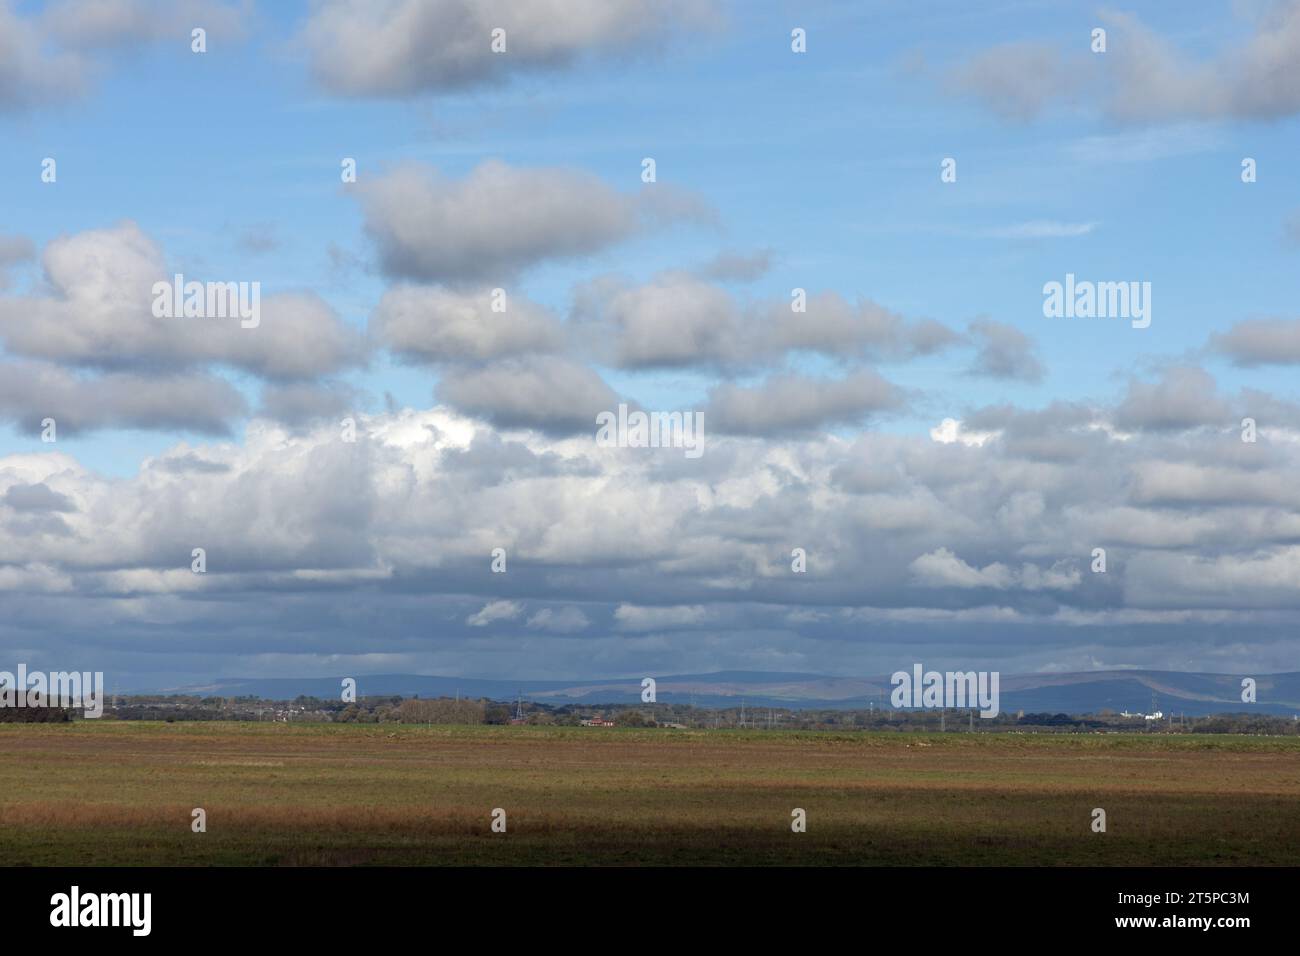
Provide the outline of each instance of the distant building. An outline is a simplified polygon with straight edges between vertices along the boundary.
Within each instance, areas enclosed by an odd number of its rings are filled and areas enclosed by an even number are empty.
[[[580,722],[581,726],[600,727],[611,727],[615,726],[614,721],[601,717],[593,717],[595,718],[583,719]]]

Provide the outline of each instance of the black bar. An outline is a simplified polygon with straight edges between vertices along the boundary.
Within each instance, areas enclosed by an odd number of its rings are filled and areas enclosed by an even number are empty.
[[[671,946],[688,936],[770,944],[779,927],[820,940],[845,931],[857,940],[922,939],[1014,940],[1019,932],[1047,930],[1062,940],[1129,937],[1184,940],[1196,935],[1229,945],[1253,932],[1281,933],[1293,922],[1294,868],[1143,868],[655,869],[629,867],[509,869],[367,868],[0,868],[6,942],[42,937],[100,941],[266,945],[271,942],[363,945],[399,934],[439,945],[475,946],[509,938],[583,946]],[[68,894],[75,885],[83,903],[87,894],[150,893],[148,937],[135,937],[132,927],[53,927],[54,895]],[[1161,920],[1248,918],[1249,926],[1163,926]],[[1124,918],[1155,919],[1155,926],[1118,926]]]

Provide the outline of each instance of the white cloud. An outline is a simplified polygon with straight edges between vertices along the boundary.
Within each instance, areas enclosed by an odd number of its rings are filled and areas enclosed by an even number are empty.
[[[1098,222],[1066,222],[1051,220],[1033,220],[1002,227],[985,230],[983,234],[993,238],[1021,239],[1074,238],[1091,234],[1098,227]]]
[[[1081,572],[1067,562],[1059,562],[1046,569],[1027,563],[1018,570],[997,562],[976,569],[946,548],[941,547],[912,561],[909,568],[916,580],[927,587],[964,589],[987,588],[1006,590],[1017,588],[1027,591],[1054,590],[1072,590],[1082,582]]]
[[[513,621],[523,614],[523,607],[519,602],[503,600],[491,601],[477,612],[466,619],[466,623],[474,627],[483,627],[503,621]]]
[[[945,418],[935,427],[929,430],[930,439],[941,444],[952,444],[958,442],[969,447],[979,447],[992,438],[996,437],[997,432],[987,431],[973,431],[965,428],[961,421],[951,418]]]
[[[563,634],[575,633],[588,629],[590,622],[586,615],[577,607],[568,606],[555,609],[543,608],[526,620],[528,628]]]

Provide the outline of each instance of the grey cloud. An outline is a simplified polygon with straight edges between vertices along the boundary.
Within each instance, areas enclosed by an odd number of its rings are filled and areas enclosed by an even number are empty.
[[[0,236],[0,290],[7,288],[9,281],[9,270],[17,264],[35,258],[35,248],[30,239],[22,236]]]
[[[531,428],[553,433],[589,431],[594,437],[598,412],[616,409],[619,399],[596,372],[585,365],[557,356],[539,356],[525,359],[506,359],[480,367],[453,370],[444,375],[438,386],[438,397],[472,414],[484,417],[500,426],[510,428]]]
[[[91,79],[104,71],[111,51],[139,48],[150,43],[172,41],[188,54],[189,31],[196,26],[203,26],[212,38],[231,39],[241,36],[247,7],[200,0],[59,0],[35,15],[18,14],[8,0],[0,4],[0,110],[31,108],[81,95],[89,88]]]
[[[687,273],[667,271],[640,285],[608,275],[580,286],[575,293],[574,324],[580,336],[600,360],[625,368],[664,368],[711,365],[734,371],[771,366],[791,352],[808,351],[843,361],[900,359],[940,351],[960,338],[943,324],[931,320],[911,321],[865,298],[851,304],[835,292],[807,295],[805,312],[794,312],[791,301],[743,303],[722,288]]]
[[[567,606],[558,608],[543,608],[530,617],[527,622],[527,628],[557,633],[568,634],[581,632],[591,626],[588,617],[577,607]]]
[[[301,426],[324,419],[338,419],[356,404],[357,395],[354,389],[345,383],[335,382],[319,383],[296,383],[264,386],[257,414],[291,426]]]
[[[1246,42],[1208,61],[1192,61],[1130,14],[1106,13],[1101,18],[1119,39],[1116,43],[1118,78],[1108,104],[1113,116],[1131,121],[1163,121],[1179,118],[1214,119],[1279,119],[1300,112],[1300,1],[1282,0],[1257,19],[1254,32]]]
[[[1249,606],[1256,609],[1294,608],[1296,583],[1300,576],[1300,548],[1292,546],[1243,555],[1209,555],[1190,553],[1154,553],[1131,565],[1126,574],[1128,591],[1135,603],[1154,608],[1206,608],[1241,607],[1248,595]]]
[[[980,97],[992,111],[1006,119],[1022,121],[1034,119],[1056,100],[1074,95],[1080,90],[1086,75],[1086,61],[1080,56],[1067,56],[1051,44],[1038,42],[1021,42],[1003,44],[985,51],[949,73],[948,89]]]
[[[1083,404],[1064,402],[1054,402],[1041,409],[1023,409],[1010,405],[991,406],[973,411],[964,420],[967,425],[977,431],[999,431],[1003,430],[1024,436],[1038,436],[1048,433],[1085,425],[1099,419],[1099,412]]]
[[[537,452],[523,442],[506,440],[494,432],[483,431],[475,434],[469,446],[463,449],[451,449],[444,455],[444,465],[448,473],[464,477],[484,487],[525,479],[552,478],[571,476],[597,477],[600,472],[595,466],[582,460],[560,455],[552,451]]]
[[[633,285],[615,277],[605,277],[583,285],[576,291],[574,317],[580,338],[594,346],[599,358],[623,368],[680,367],[704,363],[745,361],[754,345],[745,334],[746,321],[738,305],[724,289],[682,273],[668,273],[641,285]]]
[[[1227,427],[1233,424],[1231,406],[1218,392],[1214,378],[1205,370],[1194,367],[1176,367],[1167,370],[1156,383],[1130,382],[1127,395],[1116,410],[1114,418],[1116,426],[1125,431],[1149,429],[1154,430],[1186,429],[1207,426]]]
[[[701,277],[718,281],[731,282],[752,282],[765,275],[771,268],[773,255],[771,250],[763,249],[749,253],[730,251],[723,251],[696,270]]]
[[[1249,38],[1206,59],[1194,59],[1151,30],[1132,14],[1104,11],[1098,18],[1108,32],[1106,54],[1077,53],[1055,44],[1036,42],[1007,44],[984,51],[949,73],[949,90],[979,96],[991,110],[1007,119],[1030,120],[1056,103],[1078,100],[1098,103],[1114,120],[1126,123],[1164,123],[1180,120],[1277,120],[1300,113],[1300,0],[1284,0],[1261,8]],[[1087,44],[1086,33],[1078,43]]]
[[[230,40],[242,36],[245,17],[249,8],[248,3],[224,3],[213,0],[57,0],[47,7],[39,21],[47,35],[70,49],[89,50],[132,47],[151,42],[172,41],[183,44],[187,52],[190,31],[198,26],[206,30],[210,39]]]
[[[31,512],[74,512],[78,509],[69,497],[59,493],[43,483],[34,484],[17,484],[9,486],[0,500],[3,504],[16,511]]]
[[[780,349],[802,349],[830,355],[845,353],[862,357],[876,357],[883,360],[906,358],[937,352],[959,340],[959,336],[943,325],[933,320],[909,321],[899,314],[861,296],[853,305],[836,293],[819,293],[808,297],[806,313],[794,314],[788,302],[770,306],[765,314],[771,325],[774,347]]]
[[[1145,461],[1133,465],[1130,499],[1134,504],[1159,506],[1180,505],[1219,505],[1272,504],[1294,509],[1300,506],[1300,487],[1278,472],[1263,472],[1228,465],[1206,465],[1175,461]]]
[[[860,423],[872,414],[899,407],[903,401],[896,387],[872,371],[862,370],[837,380],[822,380],[794,374],[778,375],[753,388],[724,384],[711,390],[704,413],[707,426],[722,432],[753,435],[780,434],[839,425]]]
[[[1210,348],[1214,351],[1229,357],[1237,364],[1243,366],[1300,364],[1300,319],[1252,319],[1236,323],[1227,332],[1214,335],[1210,341]]]
[[[390,97],[460,90],[502,81],[513,72],[559,71],[585,55],[629,54],[655,46],[672,34],[715,20],[719,5],[711,0],[664,0],[650,5],[636,0],[531,0],[525,4],[501,0],[393,0],[379,5],[358,0],[326,0],[315,6],[301,34],[315,73],[325,88],[340,95]],[[493,29],[506,30],[507,53],[497,54],[490,49]]]
[[[507,294],[505,312],[493,311],[493,292],[489,289],[461,292],[438,287],[400,286],[386,292],[370,317],[370,330],[375,339],[403,358],[418,362],[436,362],[466,360],[480,361],[506,356],[555,351],[563,344],[563,329],[557,319],[545,308],[518,294]]]
[[[220,321],[200,320],[190,355],[192,361],[228,364],[274,381],[289,381],[309,379],[365,364],[367,356],[362,336],[344,323],[336,311],[313,292],[290,292],[263,297],[261,323],[256,329],[242,329],[237,322],[222,325]]]
[[[966,416],[963,424],[969,431],[997,433],[996,440],[1007,453],[1019,458],[1038,462],[1077,463],[1104,453],[1109,437],[1102,427],[1107,421],[1104,410],[1077,403],[1054,402],[1040,410],[1023,410],[1004,405],[976,409]]]
[[[407,164],[357,187],[365,219],[365,229],[377,245],[381,269],[390,276],[420,281],[502,285],[522,269],[550,259],[566,259],[590,255],[650,227],[701,216],[700,206],[689,201],[666,202],[656,185],[636,195],[621,194],[590,174],[561,168],[519,168],[488,159],[460,180],[449,179],[427,165]]]
[[[1035,354],[1035,345],[1030,338],[1014,326],[989,320],[978,320],[970,324],[970,332],[979,345],[978,351],[969,370],[972,374],[994,378],[1035,382],[1041,381],[1046,370]]]
[[[193,452],[170,453],[159,458],[147,460],[144,466],[175,474],[183,474],[191,472],[210,474],[218,474],[230,471],[230,466],[224,463],[205,459]]]
[[[241,394],[224,380],[198,375],[143,377],[118,373],[92,377],[76,376],[54,365],[12,362],[0,365],[0,418],[13,422],[23,433],[40,434],[44,418],[54,418],[59,437],[109,428],[137,428],[155,430],[188,430],[209,435],[228,435],[231,422],[247,414],[247,406]]]
[[[0,601],[10,647],[39,634],[75,633],[92,619],[104,645],[148,647],[180,630],[199,639],[226,638],[207,666],[224,670],[231,654],[282,655],[281,672],[300,671],[303,634],[312,634],[311,655],[357,655],[357,632],[377,669],[419,653],[405,668],[485,667],[507,650],[531,669],[568,650],[559,608],[580,606],[583,616],[633,640],[609,642],[599,627],[582,632],[582,654],[562,666],[654,673],[665,659],[686,668],[706,644],[719,664],[772,668],[774,647],[822,670],[873,635],[866,664],[893,653],[970,653],[976,645],[993,660],[1032,660],[1050,640],[1052,657],[1090,647],[1109,658],[1137,653],[1149,665],[1172,640],[1182,656],[1207,654],[1225,623],[1243,628],[1236,661],[1293,649],[1299,531],[1293,476],[1300,465],[1300,442],[1266,440],[1250,447],[1216,430],[1107,432],[1110,409],[1061,404],[1037,410],[989,409],[980,414],[1001,436],[982,445],[943,444],[922,433],[737,437],[708,445],[704,458],[665,471],[658,455],[598,449],[588,435],[555,438],[533,429],[504,439],[489,424],[442,408],[359,418],[360,441],[344,444],[332,422],[293,438],[267,421],[253,421],[243,442],[179,447],[136,475],[115,479],[83,469],[59,450],[0,458],[0,487],[47,483],[78,503],[78,511],[57,514],[68,530],[13,525],[21,516],[0,507],[0,565],[22,565],[23,603]],[[1012,441],[1048,440],[1056,429],[1086,439],[1078,462],[1039,457]],[[187,567],[192,546],[207,547],[210,573],[199,582]],[[488,557],[495,546],[508,550],[511,573],[489,579]],[[790,574],[790,549],[808,548],[808,574]],[[495,601],[508,605],[482,628],[466,622]],[[1106,575],[1086,570],[1095,546],[1110,551]],[[1300,411],[1276,424],[1300,432]]]
[[[42,259],[50,289],[49,293],[0,297],[0,337],[11,354],[97,368],[139,371],[158,369],[175,370],[210,364],[226,365],[277,381],[308,379],[365,362],[364,341],[320,297],[306,291],[263,295],[260,326],[243,329],[239,318],[156,318],[152,309],[154,283],[172,281],[173,271],[166,267],[160,248],[131,221],[107,229],[90,230],[54,240],[46,246]],[[256,277],[222,277],[222,281],[261,281]]]
[[[24,109],[73,96],[81,92],[86,82],[90,64],[74,53],[49,51],[38,25],[14,12],[8,3],[0,4],[0,109]]]

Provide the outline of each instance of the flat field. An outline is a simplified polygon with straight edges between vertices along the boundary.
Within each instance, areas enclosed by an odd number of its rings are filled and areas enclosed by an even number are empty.
[[[1300,738],[1132,735],[881,734],[580,728],[114,722],[86,721],[67,725],[0,724],[0,863],[18,865],[698,864],[887,865],[1300,865]],[[1099,807],[1107,813],[1107,833],[1092,833],[1092,810]],[[206,810],[207,833],[191,832],[192,809]],[[807,832],[791,832],[792,809],[806,810]],[[493,808],[506,810],[506,833],[490,830]]]

